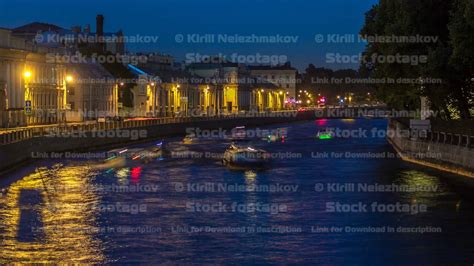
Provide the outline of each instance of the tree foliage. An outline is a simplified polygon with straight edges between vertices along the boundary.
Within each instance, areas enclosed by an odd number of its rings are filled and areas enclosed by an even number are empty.
[[[376,84],[377,95],[392,107],[401,108],[418,108],[420,96],[427,96],[432,104],[431,108],[444,114],[446,118],[450,118],[454,112],[463,118],[470,118],[470,110],[472,106],[472,68],[474,52],[473,28],[473,0],[380,0],[378,4],[372,7],[365,15],[365,23],[360,32],[362,36],[426,36],[435,37],[437,41],[427,42],[368,42],[364,54],[369,58],[375,54],[385,56],[402,55],[426,57],[426,63],[410,64],[397,62],[393,63],[385,63],[368,61],[363,63],[360,70],[375,78],[408,79],[417,82],[403,83],[380,83]]]

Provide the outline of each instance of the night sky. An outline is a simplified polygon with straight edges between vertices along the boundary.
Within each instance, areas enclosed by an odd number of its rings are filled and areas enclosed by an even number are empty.
[[[302,70],[310,63],[335,69],[346,68],[357,68],[356,64],[346,64],[342,65],[326,63],[326,53],[335,53],[355,55],[363,51],[364,43],[349,43],[337,44],[324,42],[320,44],[315,42],[315,34],[357,34],[364,23],[364,13],[378,0],[341,0],[321,1],[299,0],[243,0],[235,1],[213,0],[164,0],[154,1],[96,0],[71,1],[33,0],[0,0],[0,27],[13,28],[32,22],[47,22],[66,28],[76,25],[91,24],[92,30],[95,31],[95,18],[98,13],[105,15],[105,31],[110,32],[122,29],[125,35],[132,36],[139,34],[159,37],[158,42],[141,44],[126,44],[129,51],[155,51],[171,54],[181,60],[186,59],[186,53],[198,53],[204,55],[220,54],[228,55],[235,53],[242,55],[286,55],[294,66]],[[279,35],[298,36],[298,42],[287,44],[228,44],[218,43],[204,44],[176,43],[175,38],[176,34],[196,34],[202,34]]]

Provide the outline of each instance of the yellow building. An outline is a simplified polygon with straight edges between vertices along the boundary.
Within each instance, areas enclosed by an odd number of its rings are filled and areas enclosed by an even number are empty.
[[[286,96],[286,92],[282,89],[280,89],[271,84],[258,84],[252,91],[252,96],[251,100],[252,104],[251,106],[253,110],[262,111],[278,111],[284,109],[284,103]]]
[[[273,84],[287,92],[288,92],[287,97],[289,99],[296,99],[296,89],[297,79],[296,81],[297,70],[291,66],[289,62],[282,65],[272,66],[268,65],[254,66],[249,66],[248,68],[251,76],[258,79],[262,81],[268,82]]]
[[[202,87],[209,86],[208,94],[210,92],[210,105],[204,107],[215,111],[212,113],[227,114],[235,113],[239,111],[238,97],[239,93],[238,74],[238,65],[233,63],[221,63],[217,64],[203,63],[195,63],[190,65],[189,65],[187,69],[192,76],[196,76],[202,78],[200,83]]]
[[[41,124],[57,123],[65,119],[64,113],[66,104],[66,81],[67,71],[65,65],[52,58],[48,57],[48,53],[55,53],[60,52],[56,49],[41,47],[35,45],[29,42],[24,39],[12,36],[11,30],[5,29],[0,29],[0,64],[0,127],[11,127]]]

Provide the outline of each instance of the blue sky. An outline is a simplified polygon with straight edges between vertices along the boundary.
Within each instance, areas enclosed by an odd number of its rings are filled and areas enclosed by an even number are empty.
[[[378,0],[333,0],[329,1],[315,0],[242,0],[237,1],[215,0],[165,0],[151,1],[137,0],[133,1],[117,0],[85,0],[81,1],[21,0],[10,1],[0,0],[0,27],[12,28],[36,21],[50,23],[69,28],[74,25],[90,25],[95,32],[95,18],[98,13],[105,15],[105,31],[115,31],[122,29],[127,36],[143,35],[158,36],[158,41],[153,43],[129,44],[126,48],[132,51],[157,51],[174,55],[179,59],[184,59],[190,54],[210,55],[219,53],[228,56],[236,53],[243,56],[266,55],[285,55],[298,69],[304,69],[309,63],[332,68],[356,68],[357,64],[327,64],[326,53],[339,53],[343,55],[352,55],[360,53],[364,48],[364,43],[315,43],[315,34],[322,34],[326,38],[328,34],[357,34],[364,22],[364,14]],[[176,34],[207,34],[219,35],[217,34],[269,36],[275,34],[299,37],[297,42],[288,44],[260,43],[229,44],[217,43],[198,44],[185,42],[179,44],[175,40]]]

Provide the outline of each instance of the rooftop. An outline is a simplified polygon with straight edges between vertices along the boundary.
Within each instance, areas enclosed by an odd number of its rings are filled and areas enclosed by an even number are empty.
[[[251,70],[295,70],[295,71],[297,70],[288,63],[287,63],[283,65],[270,66],[272,65],[260,65],[248,66],[248,69]]]

